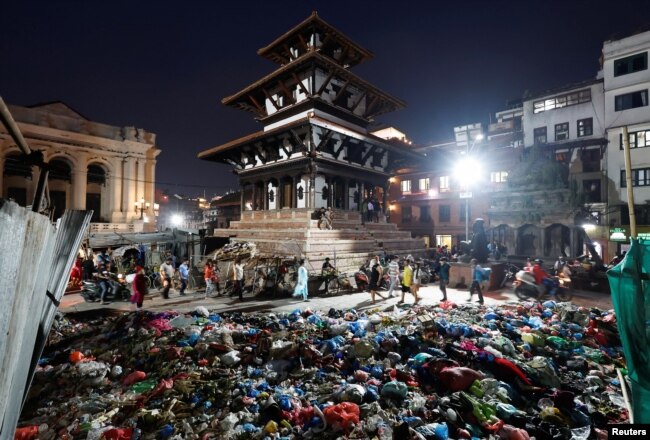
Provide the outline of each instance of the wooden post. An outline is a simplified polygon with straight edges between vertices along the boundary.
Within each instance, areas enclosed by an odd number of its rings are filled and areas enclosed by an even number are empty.
[[[632,176],[631,161],[628,130],[626,125],[623,128],[623,143],[624,147],[625,169],[626,180],[627,198],[631,238],[637,238],[636,227],[636,222],[634,206],[634,196],[632,182]]]

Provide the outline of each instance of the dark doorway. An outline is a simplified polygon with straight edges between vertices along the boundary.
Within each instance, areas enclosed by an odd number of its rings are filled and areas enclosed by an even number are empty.
[[[101,211],[101,194],[97,193],[86,193],[86,210],[92,210],[93,212],[91,219],[91,222],[97,222],[101,221],[100,213]]]
[[[26,188],[10,187],[7,190],[7,195],[9,199],[13,199],[13,201],[22,206],[27,206],[27,195]]]
[[[51,203],[53,207],[53,219],[57,219],[61,217],[66,209],[66,201],[67,195],[65,191],[49,191]]]
[[[284,182],[283,185],[283,193],[282,208],[286,208],[284,207],[291,208],[292,206],[292,183],[290,182]]]

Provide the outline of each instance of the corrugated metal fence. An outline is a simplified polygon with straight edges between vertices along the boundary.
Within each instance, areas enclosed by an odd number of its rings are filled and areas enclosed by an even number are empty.
[[[71,268],[90,221],[92,211],[67,211],[55,228],[47,217],[27,210],[14,203],[0,199],[0,439],[12,439],[26,393],[30,385],[37,362],[40,357],[52,324],[58,303],[64,292]]]

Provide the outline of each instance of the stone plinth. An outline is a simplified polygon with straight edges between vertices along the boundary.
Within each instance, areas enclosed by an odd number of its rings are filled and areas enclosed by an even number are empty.
[[[354,271],[371,256],[387,254],[422,256],[426,250],[423,240],[410,238],[410,232],[398,230],[395,224],[382,222],[362,224],[360,213],[353,211],[334,211],[333,230],[322,230],[318,228],[318,221],[312,219],[313,209],[284,209],[277,211],[245,211],[240,220],[232,223],[229,229],[215,230],[215,236],[228,237],[236,241],[245,241],[255,243],[259,254],[263,256],[297,256],[305,258],[310,272],[319,270],[326,257],[330,258],[340,271],[349,273]]]

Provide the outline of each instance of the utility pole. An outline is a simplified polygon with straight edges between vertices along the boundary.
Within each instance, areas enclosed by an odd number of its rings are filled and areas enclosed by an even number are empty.
[[[632,175],[630,151],[628,130],[627,126],[623,126],[623,142],[624,148],[625,170],[626,179],[627,201],[629,214],[630,230],[630,235],[633,239],[637,237],[636,228],[636,220],[634,206],[634,196],[632,182]]]

